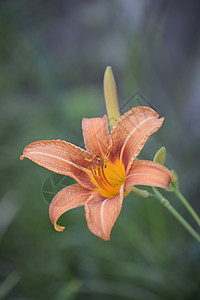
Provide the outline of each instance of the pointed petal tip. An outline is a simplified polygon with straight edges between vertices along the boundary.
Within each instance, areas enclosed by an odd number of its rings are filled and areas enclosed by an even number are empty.
[[[102,238],[103,240],[109,242],[110,240],[110,236]]]
[[[111,231],[110,233],[107,237],[107,235],[104,234],[106,233],[102,233],[100,234],[96,232],[96,231],[91,229],[90,227],[89,229],[91,233],[104,241],[109,242],[110,240]]]
[[[22,160],[26,157],[23,155],[22,155],[20,156],[20,160]]]
[[[163,121],[164,123],[165,117],[162,117],[158,119],[162,122],[161,124],[162,126]]]

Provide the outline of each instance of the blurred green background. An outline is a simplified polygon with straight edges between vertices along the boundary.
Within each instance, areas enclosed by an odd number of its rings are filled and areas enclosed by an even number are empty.
[[[48,185],[51,172],[38,166],[27,160],[19,161],[24,147],[31,142],[44,139],[64,139],[82,147],[81,118],[102,116],[105,112],[102,83],[104,70],[108,64],[112,66],[117,82],[119,98],[122,113],[141,103],[146,106],[145,99],[158,110],[161,116],[165,116],[165,122],[160,131],[151,137],[139,157],[151,160],[158,148],[164,145],[167,149],[167,166],[176,170],[179,174],[181,190],[198,213],[200,213],[200,184],[200,36],[200,3],[196,1],[115,0],[103,1],[93,0],[79,1],[50,0],[46,1],[0,0],[0,143],[0,167],[1,171],[0,194],[0,299],[21,300],[50,299],[54,300],[77,299],[123,299],[146,300],[200,299],[200,246],[155,199],[142,199],[130,194],[125,200],[122,211],[112,231],[111,241],[105,242],[90,233],[86,224],[83,207],[68,211],[59,222],[68,228],[62,233],[55,232],[48,216],[48,203],[50,199],[44,198],[43,189]],[[167,194],[169,200],[197,230],[195,223],[175,197]],[[59,189],[61,177],[54,175],[53,179]],[[71,184],[71,179],[65,178],[64,184]],[[135,95],[127,102],[130,95]]]

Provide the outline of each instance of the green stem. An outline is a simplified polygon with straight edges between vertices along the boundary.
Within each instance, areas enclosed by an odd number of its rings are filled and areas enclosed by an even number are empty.
[[[173,216],[179,221],[192,236],[199,242],[200,242],[200,236],[198,234],[189,224],[176,210],[162,194],[154,187],[152,187],[152,189],[154,193],[155,198],[157,198],[164,207],[168,209]]]
[[[178,189],[174,188],[173,190],[176,195],[181,201],[183,204],[193,217],[199,226],[200,226],[200,219],[199,217],[191,206],[186,199]]]
[[[133,186],[131,191],[133,191],[131,192],[143,198],[146,198],[150,195],[148,191],[144,190],[142,190]]]

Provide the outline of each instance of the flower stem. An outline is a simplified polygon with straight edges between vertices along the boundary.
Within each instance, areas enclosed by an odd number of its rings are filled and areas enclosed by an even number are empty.
[[[191,206],[186,199],[182,194],[179,189],[175,188],[173,190],[176,195],[181,201],[183,204],[193,217],[199,226],[200,226],[200,219],[199,217]]]
[[[152,187],[152,189],[154,193],[154,197],[158,199],[163,206],[168,209],[171,214],[179,221],[192,236],[199,242],[200,242],[200,237],[199,235],[189,224],[176,210],[162,194],[154,187]]]
[[[146,198],[150,196],[148,195],[150,195],[148,191],[144,190],[142,190],[133,186],[131,192],[132,190],[132,193],[137,195],[143,198]]]

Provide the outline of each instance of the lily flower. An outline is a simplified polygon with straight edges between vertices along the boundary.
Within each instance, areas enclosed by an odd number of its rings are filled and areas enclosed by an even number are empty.
[[[59,217],[70,209],[84,205],[87,224],[90,231],[97,236],[104,240],[109,240],[112,228],[121,211],[123,200],[131,191],[133,186],[138,185],[144,185],[164,188],[168,190],[169,184],[172,180],[172,175],[170,171],[162,165],[155,162],[143,160],[135,160],[150,135],[156,132],[162,125],[164,118],[159,118],[159,115],[151,108],[142,106],[138,106],[131,109],[117,120],[115,124],[112,128],[111,134],[109,133],[107,117],[105,114],[102,118],[83,118],[82,123],[83,134],[86,151],[68,142],[59,140],[45,140],[32,143],[25,147],[21,160],[25,157],[31,160],[39,165],[57,173],[69,176],[75,179],[78,183],[65,187],[56,194],[51,203],[49,209],[49,215],[52,223],[57,231],[63,231],[64,227],[57,224]]]

